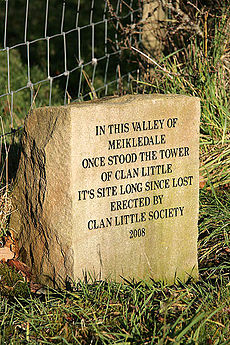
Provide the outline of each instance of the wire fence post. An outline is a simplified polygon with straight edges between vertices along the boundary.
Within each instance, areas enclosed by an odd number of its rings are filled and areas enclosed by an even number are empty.
[[[160,23],[164,23],[167,19],[167,15],[165,11],[162,6],[162,0],[144,0],[143,7],[143,15],[142,19],[143,23],[142,43],[145,48],[149,53],[154,53],[155,57],[156,56],[161,54],[163,48],[162,43],[162,39],[165,35],[165,25],[161,25]]]

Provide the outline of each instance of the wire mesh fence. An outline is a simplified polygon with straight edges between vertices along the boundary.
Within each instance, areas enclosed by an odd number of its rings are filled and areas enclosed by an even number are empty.
[[[137,47],[141,41],[141,28],[140,23],[142,14],[143,0],[40,0],[0,0],[0,110],[7,130],[19,127],[26,114],[32,106],[56,105],[110,95],[122,88],[128,88],[132,77],[137,71],[137,64],[132,61],[130,50],[132,44]]]

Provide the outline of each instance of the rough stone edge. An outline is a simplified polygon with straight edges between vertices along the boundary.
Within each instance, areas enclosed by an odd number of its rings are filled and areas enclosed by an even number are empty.
[[[17,174],[13,189],[12,202],[14,211],[11,216],[10,221],[9,228],[15,231],[15,235],[18,240],[20,250],[19,255],[20,259],[32,268],[32,272],[40,282],[53,286],[64,286],[66,282],[66,277],[70,276],[70,280],[73,276],[72,249],[70,243],[64,243],[64,238],[59,239],[58,232],[51,238],[49,226],[47,226],[43,208],[46,196],[45,166],[46,160],[46,148],[56,130],[60,121],[66,121],[68,126],[68,122],[70,115],[69,107],[60,107],[58,113],[56,108],[39,108],[31,112],[27,117],[25,121],[25,126],[22,138],[22,150]],[[59,265],[65,268],[57,272],[55,268],[58,252],[52,253],[52,248],[55,246],[59,248],[59,258],[63,265]],[[44,135],[35,140],[38,130],[44,131]],[[32,186],[29,190],[25,188],[30,184]],[[52,122],[52,113],[56,115]],[[30,164],[29,173],[26,165]],[[34,196],[36,203],[31,200]],[[35,261],[34,255],[37,256]],[[43,116],[47,116],[46,120]]]

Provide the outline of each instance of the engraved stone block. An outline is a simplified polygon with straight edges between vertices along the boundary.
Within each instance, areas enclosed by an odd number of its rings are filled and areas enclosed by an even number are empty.
[[[197,236],[199,181],[199,129],[200,107],[198,98],[180,95],[132,95],[117,98],[73,104],[68,106],[35,109],[26,119],[22,152],[13,195],[13,202],[17,210],[11,216],[10,227],[16,231],[19,240],[21,257],[33,270],[41,282],[53,285],[63,285],[68,276],[72,279],[82,278],[89,272],[98,279],[149,279],[162,280],[172,283],[177,277],[184,281],[190,276],[197,278],[198,274],[197,261]]]

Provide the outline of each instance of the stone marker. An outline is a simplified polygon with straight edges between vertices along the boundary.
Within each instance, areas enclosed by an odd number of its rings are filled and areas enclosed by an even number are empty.
[[[139,95],[73,104],[69,106],[40,108],[32,112],[26,120],[23,141],[23,147],[13,195],[13,203],[17,210],[11,216],[10,227],[16,231],[19,241],[21,259],[28,264],[43,283],[62,285],[69,277],[73,279],[82,278],[89,272],[98,279],[149,279],[162,280],[172,283],[177,277],[184,281],[190,276],[197,278],[198,274],[197,261],[197,234],[199,179],[199,125],[200,107],[198,98],[179,95]]]

